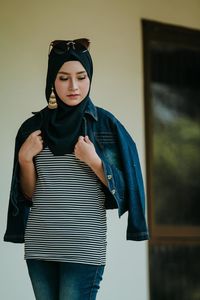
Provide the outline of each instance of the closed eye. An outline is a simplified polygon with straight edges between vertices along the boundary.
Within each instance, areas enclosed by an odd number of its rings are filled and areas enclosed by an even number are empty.
[[[61,76],[58,78],[62,81],[65,81],[69,79],[69,78],[65,76]]]
[[[82,80],[86,79],[86,75],[84,76],[78,77],[78,80]]]

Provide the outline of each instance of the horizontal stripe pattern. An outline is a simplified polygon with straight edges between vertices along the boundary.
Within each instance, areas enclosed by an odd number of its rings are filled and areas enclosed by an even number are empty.
[[[106,212],[104,204],[105,198],[104,194],[101,188],[101,183],[93,171],[83,162],[77,159],[74,154],[68,154],[61,156],[54,156],[48,148],[46,148],[37,155],[35,160],[38,177],[36,188],[33,198],[33,205],[30,212],[25,233],[25,259],[40,259],[57,261],[82,263],[98,265],[105,264],[106,260],[107,231]]]

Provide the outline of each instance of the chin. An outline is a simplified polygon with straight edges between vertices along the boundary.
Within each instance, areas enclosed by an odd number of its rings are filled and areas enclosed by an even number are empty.
[[[79,104],[82,100],[68,100],[66,101],[62,101],[69,106],[75,106]]]

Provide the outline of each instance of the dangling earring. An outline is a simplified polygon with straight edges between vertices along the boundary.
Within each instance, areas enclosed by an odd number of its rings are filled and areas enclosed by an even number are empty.
[[[58,105],[57,104],[55,95],[53,90],[53,86],[52,88],[51,95],[50,96],[48,106],[49,109],[56,109]]]

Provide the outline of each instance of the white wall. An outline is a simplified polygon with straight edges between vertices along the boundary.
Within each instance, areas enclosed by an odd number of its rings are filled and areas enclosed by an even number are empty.
[[[23,258],[23,245],[16,245],[2,242],[5,229],[9,190],[12,168],[14,140],[17,129],[22,121],[29,116],[31,111],[37,110],[46,105],[44,91],[47,62],[48,43],[54,39],[72,39],[80,37],[89,37],[91,41],[91,52],[94,62],[94,75],[92,93],[93,102],[110,110],[122,121],[136,141],[140,155],[143,172],[145,176],[143,92],[141,17],[194,28],[200,28],[200,1],[196,0],[128,0],[98,0],[78,0],[74,1],[60,0],[55,1],[23,0],[1,2],[0,21],[0,39],[1,43],[0,52],[0,91],[1,95],[0,122],[1,145],[0,152],[0,179],[1,203],[0,228],[1,232],[0,253],[0,299],[11,300],[11,299],[30,300],[34,298]],[[116,211],[108,212],[108,245],[107,266],[98,300],[148,300],[148,275],[147,242],[142,242],[125,241],[125,233],[127,222],[126,214],[119,221]]]

